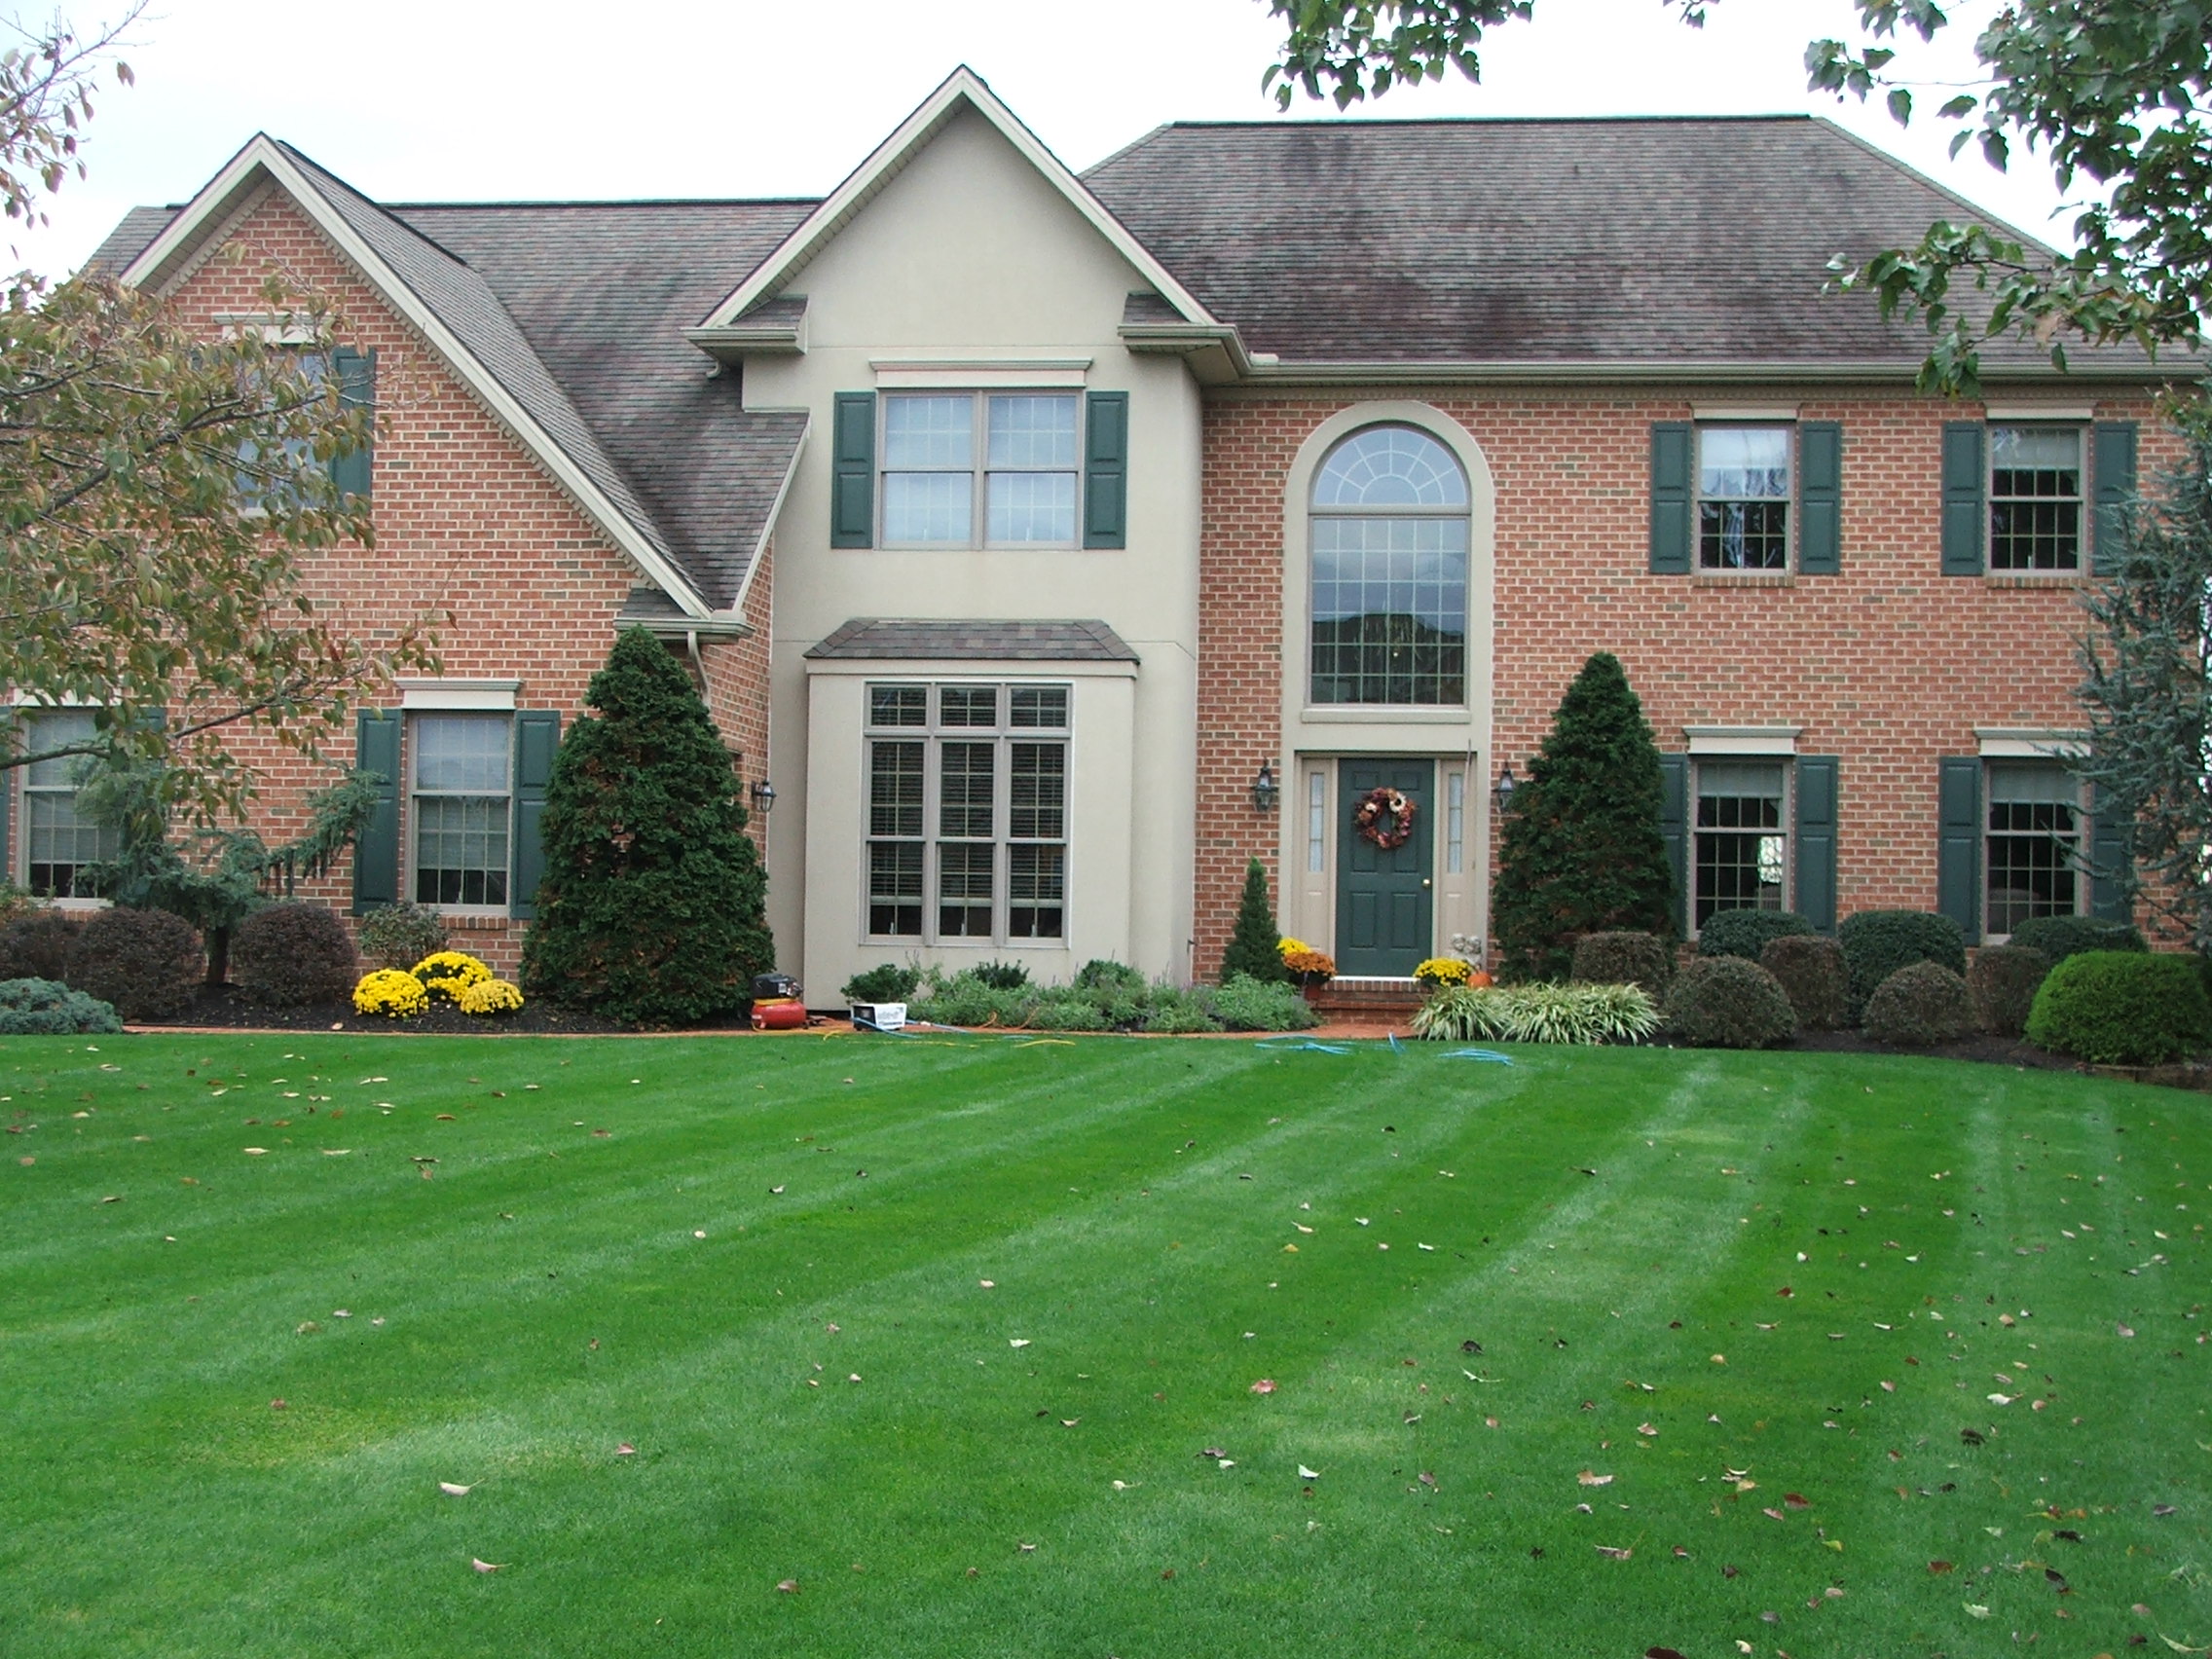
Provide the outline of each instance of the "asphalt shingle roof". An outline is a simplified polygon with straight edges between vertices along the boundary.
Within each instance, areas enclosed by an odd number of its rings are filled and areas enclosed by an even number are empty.
[[[1084,182],[1212,313],[1237,325],[1248,347],[1292,361],[1919,363],[1928,342],[1916,323],[1884,324],[1867,297],[1822,295],[1828,258],[1915,243],[1935,220],[1991,222],[1988,216],[1823,119],[1773,117],[1590,120],[1315,121],[1165,125],[1088,171]],[[1983,353],[1989,364],[2045,362],[2033,346],[2005,341]]]
[[[1037,661],[1041,662],[1139,661],[1137,654],[1103,620],[906,619],[851,618],[804,653],[814,659]]]

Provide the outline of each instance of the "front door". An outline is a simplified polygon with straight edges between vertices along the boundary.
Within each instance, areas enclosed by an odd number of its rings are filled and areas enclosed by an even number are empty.
[[[1408,977],[1431,950],[1433,887],[1431,878],[1433,762],[1424,759],[1348,758],[1341,761],[1336,959],[1339,976]],[[1414,805],[1412,832],[1401,846],[1385,850],[1357,830],[1356,816],[1369,793],[1382,787],[1397,791]]]

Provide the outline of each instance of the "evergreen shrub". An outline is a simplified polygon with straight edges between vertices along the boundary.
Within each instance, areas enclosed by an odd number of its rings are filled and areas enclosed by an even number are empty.
[[[1285,981],[1289,976],[1281,961],[1279,950],[1280,937],[1270,899],[1266,869],[1257,858],[1250,859],[1231,941],[1225,951],[1220,977],[1224,986],[1239,976],[1264,983]]]
[[[1972,1034],[1977,1024],[1973,1001],[1965,979],[1937,962],[1920,961],[1901,968],[1880,983],[1865,1007],[1864,1033],[1875,1041],[1901,1047],[1924,1047],[1959,1041]]]
[[[2054,966],[2036,993],[2025,1034],[2040,1047],[2100,1064],[2143,1065],[2166,1062],[2199,1051],[2212,1041],[2212,1012],[2194,961],[2188,955],[2094,951],[2079,953]]]
[[[2091,950],[2146,953],[2150,947],[2140,932],[2129,923],[2079,915],[2059,915],[2032,918],[2019,924],[2009,938],[2011,945],[2032,948],[2042,952],[2052,966],[2073,955]]]
[[[918,969],[886,963],[853,976],[842,985],[840,994],[848,1004],[868,1004],[910,1001],[922,978]]]
[[[1296,987],[1280,981],[1264,981],[1238,974],[1211,992],[1208,1000],[1212,1014],[1224,1028],[1231,1031],[1278,1032],[1308,1029],[1319,1022]]]
[[[1699,955],[1709,957],[1731,955],[1759,962],[1768,943],[1777,938],[1809,936],[1818,932],[1806,918],[1794,912],[1776,909],[1737,908],[1714,912],[1699,931],[1697,947]]]
[[[1798,1025],[1793,1006],[1775,977],[1758,964],[1734,956],[1697,958],[1676,977],[1665,1003],[1668,1025],[1689,1046],[1739,1049],[1761,1049],[1789,1041]]]
[[[985,985],[971,969],[923,984],[908,1009],[909,1019],[957,1027],[1017,1027],[1025,1024],[1038,995],[1033,989],[1002,990]]]
[[[1817,934],[1791,934],[1770,940],[1759,954],[1759,965],[1775,977],[1792,1006],[1801,1030],[1834,1030],[1849,1024],[1851,1006],[1848,966],[1841,945],[1833,939]]]
[[[31,978],[57,981],[65,980],[69,956],[85,925],[80,913],[41,905],[0,926],[0,978]]]
[[[1981,1029],[1995,1036],[2017,1037],[2023,1033],[2036,992],[2053,964],[2040,948],[2013,944],[1983,946],[1975,955],[1966,977]]]
[[[676,1027],[732,1014],[751,1003],[753,977],[774,968],[774,945],[764,919],[765,880],[754,843],[746,836],[737,778],[703,700],[676,657],[642,627],[623,633],[586,693],[595,711],[568,728],[554,761],[542,818],[544,865],[523,960],[523,989],[532,996],[588,1009],[624,1024]]]
[[[1636,930],[1611,930],[1585,935],[1576,941],[1571,960],[1571,981],[1588,984],[1637,984],[1656,999],[1662,994],[1675,970],[1673,950],[1656,934]]]
[[[1663,792],[1660,758],[1647,720],[1617,658],[1604,651],[1591,656],[1567,689],[1504,826],[1493,896],[1493,928],[1506,978],[1562,979],[1571,971],[1570,938],[1594,932],[1636,930],[1675,938],[1675,883],[1661,830]]]
[[[1966,967],[1965,937],[1956,923],[1945,915],[1904,910],[1875,910],[1856,913],[1844,919],[1837,933],[1850,971],[1850,987],[1855,1009],[1862,1009],[1877,987],[1896,971],[1918,961],[1934,961],[1963,977]]]
[[[414,964],[446,948],[450,935],[444,919],[435,911],[407,900],[371,910],[358,923],[359,955],[373,968],[411,970]]]
[[[1026,966],[1018,962],[1005,962],[994,960],[977,965],[971,972],[983,984],[997,990],[1016,991],[1030,984],[1030,975]]]
[[[203,977],[205,959],[201,934],[183,919],[164,910],[118,907],[100,911],[86,923],[71,948],[64,979],[72,987],[112,1005],[125,1021],[167,1018],[189,1008]]]
[[[1116,988],[1142,992],[1148,986],[1145,977],[1135,968],[1108,959],[1091,959],[1079,970],[1073,981],[1076,986],[1088,989]]]
[[[0,1036],[115,1034],[124,1030],[114,1007],[48,978],[18,977],[0,981]]]
[[[233,980],[247,999],[272,1006],[298,1006],[342,1000],[351,992],[358,971],[354,946],[338,915],[324,904],[287,901],[266,906],[240,922],[232,940],[230,965]]]

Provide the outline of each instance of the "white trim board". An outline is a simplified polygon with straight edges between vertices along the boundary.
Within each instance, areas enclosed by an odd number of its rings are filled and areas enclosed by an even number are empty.
[[[392,682],[401,695],[401,709],[408,712],[511,712],[516,708],[521,680],[462,680],[436,678],[400,678]]]
[[[1682,728],[1689,756],[1794,756],[1802,726],[1686,726]]]
[[[1984,758],[2019,758],[2042,759],[2078,757],[2088,753],[2087,734],[2082,732],[2025,728],[1975,727],[1979,756]]]
[[[1037,138],[972,69],[962,64],[699,324],[703,330],[733,325],[752,306],[776,294],[964,108],[975,110],[1043,175],[1073,206],[1190,323],[1214,323],[1204,307],[1111,214],[1071,170]]]
[[[431,348],[608,538],[687,615],[705,618],[712,609],[684,575],[650,543],[522,405],[348,223],[271,137],[258,132],[121,274],[121,282],[165,293],[184,273],[173,268],[197,251],[203,233],[226,216],[239,197],[273,179],[383,298]]]

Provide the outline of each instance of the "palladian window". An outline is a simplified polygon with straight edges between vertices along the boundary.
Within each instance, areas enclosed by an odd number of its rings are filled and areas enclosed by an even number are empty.
[[[1462,706],[1466,699],[1467,581],[1470,538],[1470,496],[1466,476],[1454,456],[1438,440],[1411,426],[1380,425],[1354,433],[1331,451],[1314,480],[1311,514],[1312,568],[1309,701],[1316,705]]]

